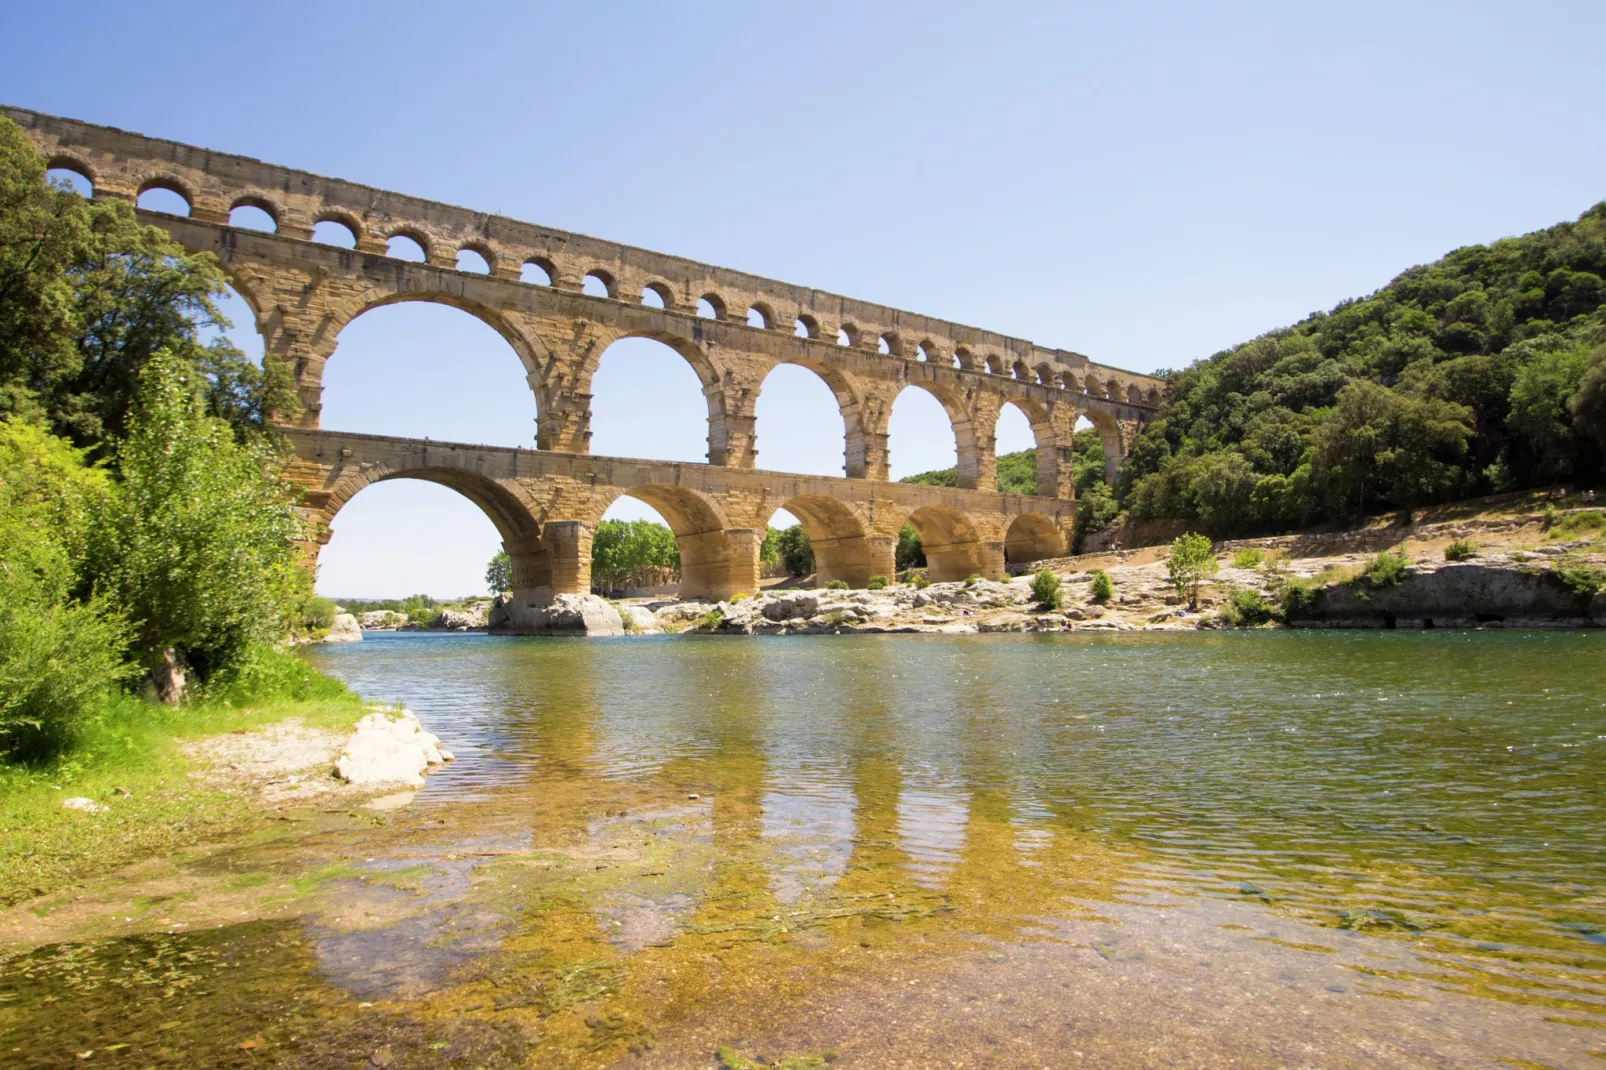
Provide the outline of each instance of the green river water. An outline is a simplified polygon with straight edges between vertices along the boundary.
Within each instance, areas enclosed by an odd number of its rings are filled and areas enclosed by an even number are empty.
[[[216,902],[215,925],[163,927],[159,901],[116,939],[51,944],[5,962],[0,981],[0,1065],[221,1066],[1449,1066],[1606,1067],[1606,634],[1589,632],[1297,632],[1080,636],[534,639],[369,633],[365,643],[309,650],[308,659],[371,699],[404,701],[458,756],[404,807],[301,819],[279,834],[177,860],[172,894]]]

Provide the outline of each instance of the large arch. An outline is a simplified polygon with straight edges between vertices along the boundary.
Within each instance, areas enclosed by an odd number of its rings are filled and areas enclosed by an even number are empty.
[[[931,504],[919,508],[908,514],[907,521],[919,535],[927,561],[928,577],[935,582],[962,580],[973,574],[995,577],[1000,573],[1001,562],[993,560],[976,524],[962,512],[950,506]]]
[[[586,399],[588,410],[586,424],[590,453],[707,463],[724,463],[734,444],[745,452],[748,438],[733,444],[731,413],[727,413],[725,392],[720,389],[720,371],[696,343],[670,332],[642,330],[618,333],[602,345],[594,346],[579,367],[575,382],[575,394]],[[689,438],[683,423],[688,406],[694,404],[695,392],[703,395],[707,424]],[[609,355],[636,363],[634,374],[616,376],[602,366]],[[600,423],[597,399],[617,391],[626,393],[628,402],[616,414],[605,396]],[[682,362],[695,376],[694,382],[678,371]]]
[[[545,542],[535,506],[514,483],[495,480],[474,469],[455,464],[449,451],[424,447],[375,465],[365,466],[343,476],[316,507],[313,518],[317,526],[314,551],[330,541],[339,512],[359,493],[373,484],[399,480],[421,480],[451,489],[478,507],[495,527],[512,564],[514,595],[536,603],[549,600],[554,584],[554,555]]]
[[[541,401],[529,387],[533,358],[529,347],[502,317],[469,300],[439,300],[437,294],[403,294],[365,303],[331,332],[326,358],[315,371],[316,387],[310,400],[305,386],[314,373],[303,372],[303,404],[317,404],[310,414],[314,425],[400,436],[528,447],[534,443]],[[393,388],[398,381],[415,384],[419,389],[403,391]]]
[[[755,402],[755,454],[767,446],[758,433],[759,425],[773,433],[780,414],[771,411],[780,400],[774,380],[778,373],[783,381],[797,368],[798,383],[813,379],[802,388],[807,390],[815,383],[822,385],[834,403],[840,424],[829,426],[829,435],[842,443],[842,463],[834,470],[825,470],[825,464],[797,463],[799,450],[789,442],[784,449],[773,449],[759,466],[771,470],[835,476],[844,473],[853,478],[863,478],[865,465],[864,430],[862,423],[862,397],[856,386],[845,373],[824,363],[805,359],[794,359],[778,363],[766,374]],[[784,400],[797,402],[791,407],[806,419],[824,415],[824,399],[817,405],[793,395]]]
[[[680,597],[724,600],[739,592],[754,593],[758,585],[758,549],[763,533],[750,529],[732,529],[720,506],[705,495],[682,486],[659,483],[642,483],[612,489],[598,497],[597,520],[619,497],[628,496],[647,504],[662,517],[675,535],[681,558]],[[589,588],[590,535],[581,549]]]
[[[1064,534],[1051,518],[1039,513],[1023,513],[1013,519],[1005,534],[1004,553],[1006,564],[1017,564],[1063,556],[1067,550],[1067,541]]]
[[[969,409],[956,394],[944,386],[930,383],[910,383],[898,392],[889,411],[888,436],[889,472],[901,467],[896,458],[892,441],[892,419],[896,419],[898,403],[912,390],[922,391],[935,399],[945,414],[954,443],[957,485],[966,488],[976,488],[979,474],[979,452],[975,427]],[[904,474],[912,474],[917,468]]]
[[[787,500],[776,509],[794,515],[807,533],[815,556],[816,580],[820,584],[840,580],[855,588],[864,588],[873,575],[892,576],[891,540],[872,538],[868,525],[855,510],[839,500],[820,494],[801,494]]]
[[[1012,409],[1026,420],[1035,454],[1035,493],[1040,496],[1055,497],[1060,493],[1060,466],[1062,457],[1053,422],[1047,406],[1025,397],[1012,397],[1005,400],[1000,408],[999,425],[1003,424],[1007,413]],[[999,455],[1008,452],[1001,444],[996,451]]]

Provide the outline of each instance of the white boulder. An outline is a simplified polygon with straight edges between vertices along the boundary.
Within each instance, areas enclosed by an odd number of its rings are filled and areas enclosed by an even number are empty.
[[[323,642],[330,643],[358,642],[362,640],[362,631],[357,619],[353,614],[341,612],[335,615]]]
[[[348,783],[356,785],[403,784],[415,788],[424,786],[423,774],[429,767],[452,759],[450,753],[440,750],[438,737],[424,730],[414,714],[404,709],[371,713],[358,722],[355,733],[335,763],[336,775]]]

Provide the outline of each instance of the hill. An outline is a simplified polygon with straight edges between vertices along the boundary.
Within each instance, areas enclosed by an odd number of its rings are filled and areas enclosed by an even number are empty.
[[[1606,464],[1606,206],[1603,201],[1572,223],[1453,252],[1431,264],[1411,268],[1378,291],[1207,358],[1174,375],[1161,412],[1137,438],[1116,496],[1135,520],[1178,516],[1217,536],[1276,531],[1478,495],[1562,483],[1600,485]]]

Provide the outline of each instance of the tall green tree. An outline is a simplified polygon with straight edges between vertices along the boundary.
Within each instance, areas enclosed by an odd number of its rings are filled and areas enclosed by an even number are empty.
[[[127,435],[118,445],[115,459],[121,480],[93,524],[89,571],[96,587],[126,611],[133,624],[135,652],[166,692],[175,665],[205,680],[238,663],[253,645],[276,642],[307,595],[309,576],[296,562],[294,544],[307,535],[291,504],[290,488],[281,477],[281,462],[263,442],[240,443],[227,423],[207,413],[198,371],[182,358],[159,353],[145,364]]]
[[[619,585],[633,573],[646,568],[678,569],[680,564],[678,544],[672,531],[663,524],[644,520],[631,521],[604,520],[599,524],[592,543],[592,586],[594,590],[605,592]]]
[[[140,225],[131,206],[121,201],[90,201],[46,181],[45,162],[14,123],[0,117],[0,414],[31,415],[99,458],[110,454],[112,440],[125,434],[145,366],[160,353],[184,362],[199,373],[206,409],[245,435],[260,431],[273,413],[284,420],[295,416],[298,401],[287,369],[274,360],[259,368],[220,336],[204,343],[204,332],[229,325],[214,302],[227,283],[212,255],[188,253],[161,229]]]
[[[505,550],[498,550],[488,563],[485,574],[485,581],[491,594],[496,595],[512,590],[512,574],[511,561]]]

